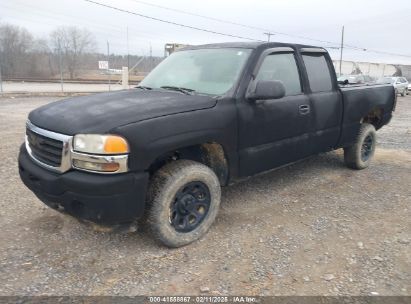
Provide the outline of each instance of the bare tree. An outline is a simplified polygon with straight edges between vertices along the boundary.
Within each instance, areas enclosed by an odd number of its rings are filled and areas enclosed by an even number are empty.
[[[26,30],[17,26],[8,24],[0,24],[0,63],[2,68],[2,72],[4,76],[9,77],[13,77],[20,74],[25,68],[29,62],[29,54],[31,50],[33,42],[33,38],[31,34]]]
[[[55,74],[52,63],[53,58],[53,54],[49,48],[49,44],[47,39],[34,39],[31,51],[29,55],[31,64],[28,68],[28,73],[33,77],[47,78],[51,77]]]
[[[58,28],[51,33],[51,43],[56,53],[61,52],[63,57],[63,62],[70,75],[70,79],[73,79],[82,62],[82,58],[84,54],[89,52],[93,52],[95,47],[95,40],[91,32],[86,29],[80,29],[74,26],[63,26]]]

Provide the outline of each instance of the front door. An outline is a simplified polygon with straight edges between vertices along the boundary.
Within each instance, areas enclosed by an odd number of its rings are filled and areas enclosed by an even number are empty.
[[[263,53],[256,75],[256,80],[277,80],[282,81],[286,89],[286,94],[284,98],[255,102],[240,99],[238,105],[240,176],[247,176],[292,162],[311,154],[309,147],[309,137],[311,122],[311,111],[310,100],[303,92],[301,84],[301,77],[293,49],[278,48],[282,50]]]

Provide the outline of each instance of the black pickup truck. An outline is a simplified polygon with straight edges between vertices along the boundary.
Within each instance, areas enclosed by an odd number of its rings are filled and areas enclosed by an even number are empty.
[[[183,246],[201,237],[213,223],[219,209],[221,188],[236,180],[291,163],[315,154],[343,148],[346,165],[354,170],[368,167],[376,146],[376,131],[390,121],[396,102],[395,90],[389,85],[339,86],[329,54],[323,48],[303,45],[276,43],[225,43],[190,47],[174,53],[153,70],[135,89],[70,98],[45,105],[31,112],[28,117],[25,143],[21,148],[19,158],[19,172],[24,183],[48,206],[83,220],[105,225],[116,225],[132,223],[144,219],[159,240],[169,247]]]

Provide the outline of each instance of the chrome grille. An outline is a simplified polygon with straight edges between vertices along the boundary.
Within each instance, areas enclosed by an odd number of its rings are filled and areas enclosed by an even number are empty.
[[[34,157],[40,161],[46,164],[54,167],[58,167],[61,165],[61,161],[63,148],[63,142],[43,136],[30,130],[31,129],[27,128],[26,133],[29,146]]]
[[[37,164],[47,169],[61,173],[68,171],[71,167],[71,150],[72,136],[70,136],[46,130],[33,125],[30,121],[27,121],[26,128],[26,140],[25,145],[28,153]]]

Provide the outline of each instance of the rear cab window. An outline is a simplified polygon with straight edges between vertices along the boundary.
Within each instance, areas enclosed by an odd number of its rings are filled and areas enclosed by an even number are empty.
[[[303,59],[306,69],[310,87],[313,93],[320,92],[327,92],[333,90],[333,82],[331,76],[331,71],[326,57],[324,53],[316,53],[303,53],[302,55]]]

